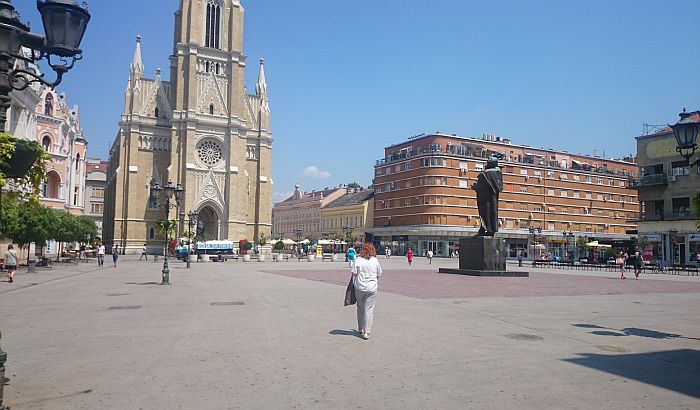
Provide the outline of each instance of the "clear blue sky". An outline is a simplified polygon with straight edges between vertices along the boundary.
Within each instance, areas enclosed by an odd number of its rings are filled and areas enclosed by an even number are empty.
[[[634,136],[642,133],[642,123],[660,124],[676,121],[680,108],[700,109],[700,23],[700,1],[690,0],[490,1],[454,0],[364,0],[352,2],[333,0],[242,0],[246,11],[245,52],[249,57],[248,90],[254,90],[257,58],[265,57],[272,112],[275,200],[283,199],[298,181],[306,191],[356,181],[366,187],[372,180],[374,161],[383,156],[383,148],[418,133],[438,131],[472,137],[492,133],[523,144],[590,154],[605,151],[607,156],[622,156],[636,151]],[[143,35],[143,59],[149,76],[160,66],[166,74],[172,46],[173,15],[179,0],[136,0],[108,1],[88,0],[93,17],[84,41],[85,58],[66,77],[59,90],[67,92],[70,104],[79,104],[91,155],[104,157],[116,134],[136,35]],[[42,31],[35,1],[13,0],[24,20],[31,20],[34,31]],[[317,172],[303,172],[314,165]]]

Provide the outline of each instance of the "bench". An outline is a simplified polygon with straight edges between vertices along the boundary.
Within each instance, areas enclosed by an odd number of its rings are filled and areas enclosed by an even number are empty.
[[[216,259],[212,259],[212,261],[226,262],[227,260],[232,259],[238,261],[239,257],[238,255],[232,254],[220,254],[219,256],[218,254]]]
[[[331,254],[323,254],[322,257],[322,261],[326,261],[327,260],[332,261],[332,259],[333,255]]]

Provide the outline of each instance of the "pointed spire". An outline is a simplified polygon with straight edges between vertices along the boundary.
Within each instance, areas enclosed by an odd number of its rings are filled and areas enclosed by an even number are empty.
[[[141,37],[139,34],[136,38],[136,47],[132,64],[131,65],[131,74],[136,78],[141,78],[144,71],[144,67],[142,62],[141,49]]]
[[[259,77],[256,86],[256,95],[260,96],[264,96],[264,99],[267,100],[267,85],[265,76],[264,65],[264,59],[261,57],[260,62]]]
[[[268,90],[265,76],[264,65],[264,59],[260,57],[260,63],[259,76],[258,81],[256,85],[256,95],[260,98],[261,102],[261,107],[263,111],[269,112]]]

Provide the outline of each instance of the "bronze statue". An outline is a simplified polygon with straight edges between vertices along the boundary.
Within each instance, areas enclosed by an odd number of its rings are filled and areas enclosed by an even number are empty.
[[[489,157],[486,167],[479,175],[476,183],[472,184],[472,189],[476,191],[478,209],[481,222],[481,226],[476,236],[494,236],[498,229],[498,202],[499,194],[503,189],[503,181],[502,172],[499,166],[497,157]]]

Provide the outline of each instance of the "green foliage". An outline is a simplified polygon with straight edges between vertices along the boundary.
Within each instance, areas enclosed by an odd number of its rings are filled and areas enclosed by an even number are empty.
[[[280,240],[281,241],[277,241],[274,246],[274,250],[283,250],[285,247],[284,243]]]
[[[581,236],[577,238],[576,243],[576,247],[580,249],[587,249],[590,247],[587,245],[590,239],[586,236]]]
[[[267,242],[267,238],[265,234],[264,233],[260,233],[258,238],[256,239],[256,243],[262,246],[266,244]]]
[[[253,245],[251,242],[245,242],[243,245],[243,249],[246,251],[248,251],[252,249]]]
[[[161,237],[166,237],[166,231],[169,238],[173,238],[176,225],[176,220],[160,220],[156,222],[156,230],[157,234]]]
[[[355,182],[350,182],[352,183],[347,184],[347,188],[355,189],[356,188],[363,188],[359,184]]]
[[[8,167],[9,160],[13,158],[17,144],[22,144],[31,152],[36,154],[38,158],[25,175],[21,177],[11,179],[16,186],[29,188],[29,191],[17,190],[19,191],[10,191],[9,198],[27,198],[34,202],[38,199],[38,195],[42,182],[46,179],[47,165],[51,158],[37,141],[31,141],[24,139],[14,137],[6,132],[0,135],[0,188],[5,187],[10,179],[6,177],[5,173]]]

